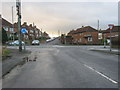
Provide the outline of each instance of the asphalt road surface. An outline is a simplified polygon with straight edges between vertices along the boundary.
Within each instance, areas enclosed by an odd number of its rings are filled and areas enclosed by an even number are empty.
[[[116,55],[107,54],[93,51],[89,51],[89,48],[91,48],[91,46],[87,47],[89,46],[64,46],[46,45],[48,46],[31,46],[26,48],[32,51],[32,52],[30,56],[28,57],[32,60],[36,58],[36,61],[32,61],[26,62],[23,66],[16,69],[17,70],[12,71],[11,75],[6,76],[4,80],[3,78],[3,88],[117,88],[118,86],[118,56]]]

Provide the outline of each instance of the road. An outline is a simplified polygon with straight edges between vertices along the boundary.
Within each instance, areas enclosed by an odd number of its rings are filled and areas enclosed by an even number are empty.
[[[3,88],[117,88],[118,86],[118,56],[116,55],[107,54],[93,51],[88,50],[91,48],[93,48],[93,46],[71,46],[53,45],[46,45],[42,46],[30,46],[26,48],[32,51],[32,52],[30,56],[31,60],[35,58],[36,56],[36,61],[32,61],[26,62],[20,69],[16,69],[19,71],[13,71],[11,75],[6,76],[5,80],[4,78],[3,81]]]

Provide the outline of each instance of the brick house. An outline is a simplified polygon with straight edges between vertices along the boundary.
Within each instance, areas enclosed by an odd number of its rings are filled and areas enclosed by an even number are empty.
[[[113,38],[118,37],[120,26],[114,26],[112,30],[111,31],[111,37]],[[105,37],[108,39],[110,39],[110,29],[108,27],[108,29],[103,31],[103,36],[102,36],[103,38],[105,33]]]
[[[26,28],[28,32],[26,34],[22,34],[22,39],[25,40],[29,40],[31,44],[32,40],[38,39],[37,40],[41,38],[42,37],[49,38],[49,35],[45,32],[39,31],[41,30],[37,28],[34,24],[32,25],[33,24],[27,25],[27,22],[25,22],[21,25],[21,29],[24,28]],[[13,37],[14,34],[15,40],[18,40],[19,33],[18,28],[18,23],[14,23],[13,25],[8,21],[3,18],[2,19],[2,26],[5,30],[7,33],[8,38]]]
[[[23,37],[25,37],[23,38],[30,41],[30,44],[33,40],[37,40],[35,39],[39,40],[40,37],[42,32],[34,25],[30,24],[31,25],[27,25],[27,22],[25,22],[22,24],[22,28],[26,28],[27,32],[26,35],[25,33]]]
[[[78,30],[74,30],[68,33],[69,36],[72,36],[73,40],[71,41],[75,44],[98,44],[99,43],[98,40],[99,42],[98,37],[98,31],[95,29],[89,26],[84,26],[86,27],[81,26],[83,27],[76,29]]]
[[[111,31],[112,45],[117,45],[118,43],[118,39],[119,41],[118,37],[119,38],[120,26],[114,26],[112,30]],[[102,34],[103,32],[102,37],[107,39],[108,42],[110,42],[110,29],[108,27],[108,29],[103,31]]]
[[[40,36],[41,32],[40,34],[41,31],[35,26],[33,26],[34,33],[34,37],[35,39],[39,39],[41,35]]]
[[[45,32],[42,33],[42,37],[43,37],[47,39],[49,39],[50,38],[48,34]]]
[[[2,29],[3,27],[6,32],[9,39],[12,35],[13,31],[13,29],[12,24],[8,21],[3,18],[2,19]]]
[[[65,38],[66,39],[66,43],[69,44],[73,44],[73,36],[75,32],[75,30],[71,30],[67,35]]]

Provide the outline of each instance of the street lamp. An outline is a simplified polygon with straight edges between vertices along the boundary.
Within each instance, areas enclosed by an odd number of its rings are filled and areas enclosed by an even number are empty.
[[[111,35],[111,30],[112,30],[114,25],[112,24],[107,25],[109,26],[110,32],[110,51],[113,51],[111,50],[112,42],[111,44],[112,40]]]

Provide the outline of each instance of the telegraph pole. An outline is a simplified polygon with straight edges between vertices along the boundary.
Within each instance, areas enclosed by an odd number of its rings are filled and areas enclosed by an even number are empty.
[[[99,19],[98,21],[98,32],[99,30]]]
[[[18,17],[18,26],[19,38],[19,52],[22,52],[22,43],[21,39],[22,39],[21,26],[21,2],[22,1],[18,0],[16,2],[17,13]]]
[[[58,38],[60,35],[60,30],[58,30]]]

